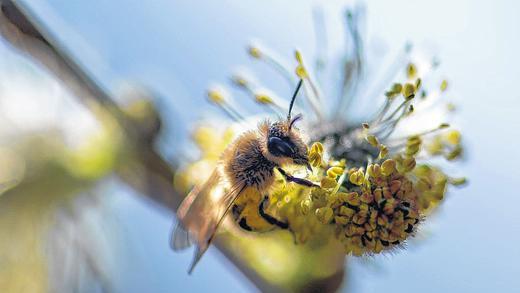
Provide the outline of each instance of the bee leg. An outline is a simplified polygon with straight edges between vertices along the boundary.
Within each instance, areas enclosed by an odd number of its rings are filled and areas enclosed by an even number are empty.
[[[309,187],[320,187],[320,186],[308,180],[302,178],[298,178],[291,175],[286,172],[286,171],[279,167],[277,167],[277,170],[284,176],[287,181],[295,183],[301,185]]]
[[[237,222],[240,227],[246,231],[252,231],[253,229],[249,226],[245,217],[241,217],[242,211],[243,213],[244,208],[243,206],[233,205],[231,212],[235,221],[236,222]]]
[[[284,222],[283,222],[268,214],[265,210],[265,205],[268,201],[268,197],[266,195],[260,204],[258,210],[261,217],[269,223],[282,229],[288,229],[289,227],[288,223]]]
[[[298,244],[295,233],[294,232],[290,227],[288,222],[283,222],[268,214],[265,210],[265,204],[266,204],[268,200],[268,196],[265,196],[259,206],[259,213],[262,218],[272,225],[279,227],[281,229],[287,230],[292,233],[291,234],[293,237],[294,244]]]

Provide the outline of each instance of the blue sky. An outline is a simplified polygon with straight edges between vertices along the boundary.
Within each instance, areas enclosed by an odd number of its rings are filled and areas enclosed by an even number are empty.
[[[441,72],[451,81],[454,99],[461,107],[457,123],[463,130],[470,158],[458,172],[469,177],[471,184],[467,187],[453,192],[431,226],[429,240],[393,256],[379,257],[369,263],[357,260],[350,267],[350,286],[356,292],[460,292],[511,292],[519,288],[520,258],[520,200],[513,175],[517,173],[520,118],[520,93],[516,87],[520,81],[520,38],[518,33],[520,4],[516,1],[447,1],[395,1],[373,0],[367,4],[367,34],[371,43],[384,43],[383,47],[392,53],[408,40],[430,49],[443,60]],[[244,47],[252,38],[261,40],[288,58],[295,46],[305,52],[314,52],[314,38],[311,16],[314,1],[254,1],[232,0],[205,1],[203,5],[188,1],[155,0],[151,1],[120,0],[106,1],[24,0],[35,13],[99,81],[115,94],[127,83],[135,82],[148,86],[160,94],[166,111],[175,110],[176,118],[170,117],[169,125],[177,134],[165,138],[161,147],[167,157],[184,147],[188,137],[189,123],[215,112],[206,102],[203,94],[210,81],[225,81],[236,65],[247,64],[268,84],[281,93],[289,93],[289,89],[265,67],[252,64],[245,53]],[[188,277],[185,272],[192,253],[174,254],[169,251],[167,241],[173,214],[157,212],[124,190],[116,189],[112,198],[112,205],[126,227],[137,257],[125,260],[128,270],[122,273],[121,292],[173,292],[179,288],[201,291],[210,287],[216,291],[245,291],[250,289],[212,248],[193,276]],[[331,1],[325,8],[331,36],[342,34],[340,1]],[[245,103],[246,108],[255,109],[252,104]]]

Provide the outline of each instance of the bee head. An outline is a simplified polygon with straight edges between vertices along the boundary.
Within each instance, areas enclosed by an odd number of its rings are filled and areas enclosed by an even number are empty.
[[[294,127],[294,123],[301,118],[300,114],[293,119],[285,121],[279,121],[268,125],[266,136],[267,150],[267,157],[276,163],[281,164],[291,163],[306,166],[310,171],[311,169],[307,154],[307,147],[302,138],[298,129]]]

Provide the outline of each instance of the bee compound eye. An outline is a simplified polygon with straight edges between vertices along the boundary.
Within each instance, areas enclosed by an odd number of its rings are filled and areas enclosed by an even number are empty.
[[[270,137],[268,141],[268,150],[272,155],[280,157],[283,156],[287,157],[291,157],[294,152],[292,148],[289,144],[289,143],[278,137]]]

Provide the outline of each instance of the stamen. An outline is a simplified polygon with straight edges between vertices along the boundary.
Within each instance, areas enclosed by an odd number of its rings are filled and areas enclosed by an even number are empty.
[[[376,125],[379,124],[386,114],[390,108],[394,99],[392,98],[387,97],[385,100],[384,104],[380,109],[373,120],[372,125]]]
[[[336,194],[339,191],[340,185],[341,187],[347,177],[348,173],[348,168],[345,168],[343,171],[342,175],[340,177],[336,186],[332,191],[331,194],[332,195]]]
[[[400,119],[407,113],[405,108],[400,116],[396,120],[392,120],[395,115],[404,107],[410,103],[410,102],[415,96],[417,89],[415,85],[410,83],[406,83],[403,87],[399,84],[394,84],[391,90],[386,94],[389,99],[393,99],[399,90],[404,97],[405,101],[400,104],[386,119],[384,117],[389,109],[390,104],[385,108],[383,110],[379,116],[374,124],[377,126],[380,125],[384,125],[390,122],[395,126]],[[413,112],[414,107],[410,105],[409,109]],[[420,86],[420,81],[419,83],[415,83]]]
[[[295,81],[293,77],[293,73],[285,60],[280,57],[273,52],[264,47],[262,47],[257,44],[253,44],[249,46],[248,52],[251,56],[256,59],[263,61],[274,70],[280,74],[288,83],[292,89],[295,85]],[[318,117],[322,116],[316,112],[320,110],[318,106],[310,103],[314,112],[315,112]],[[302,100],[295,101],[300,108],[305,108]],[[308,96],[307,91],[306,92],[306,96]]]
[[[220,88],[215,87],[207,91],[208,99],[213,103],[223,110],[226,115],[230,118],[236,122],[243,122],[244,118],[239,111],[229,104],[228,99],[228,95],[224,88]]]
[[[254,58],[264,61],[267,64],[282,76],[288,82],[291,87],[293,87],[295,82],[291,71],[289,67],[286,62],[282,61],[282,59],[277,56],[272,52],[267,49],[262,47],[257,44],[251,44],[248,49],[249,54]]]
[[[236,122],[243,122],[245,119],[241,114],[228,104],[219,105],[220,107],[228,116],[230,118]]]
[[[441,123],[439,126],[433,129],[432,129],[418,133],[412,136],[422,136],[436,132],[443,129],[449,128],[451,126],[447,123]]]
[[[393,63],[386,69],[386,73],[383,75],[382,79],[376,82],[376,86],[374,86],[372,91],[365,97],[363,99],[371,100],[375,100],[384,90],[387,85],[390,84],[397,74],[402,67],[404,63],[408,61],[411,52],[413,47],[411,43],[406,43],[402,51],[398,55]],[[376,112],[375,117],[378,117],[380,112]],[[386,107],[386,101],[384,107]]]
[[[382,144],[379,145],[379,151],[380,149],[378,156],[378,160],[380,160],[384,158],[388,155],[389,151],[389,149],[386,145]]]
[[[391,142],[402,142],[403,140],[407,140],[411,137],[422,137],[439,131],[450,127],[451,126],[447,123],[441,123],[440,125],[435,128],[431,129],[421,132],[404,137],[394,138],[386,141]]]
[[[449,183],[454,186],[459,186],[467,184],[467,178],[463,177],[456,178],[450,177],[449,176],[448,181]]]
[[[448,87],[448,83],[447,80],[444,80],[441,82],[440,89],[442,92],[446,91]]]
[[[321,74],[326,67],[327,57],[326,55],[328,51],[328,44],[327,33],[322,6],[317,6],[313,11],[313,19],[314,29],[316,41],[315,43],[316,47],[315,72],[316,75],[319,79]]]
[[[232,82],[240,89],[246,92],[250,96],[258,103],[265,106],[274,113],[278,115],[282,115],[287,112],[287,108],[283,106],[279,99],[271,92],[265,89],[257,89],[256,83],[252,81],[252,78],[248,78],[243,74],[235,73],[231,78]]]
[[[390,109],[390,107],[395,99],[403,90],[403,85],[400,83],[394,83],[389,91],[385,92],[385,96],[386,96],[385,102],[382,108],[379,110],[374,119],[374,125],[375,125],[379,124],[386,114]]]
[[[354,58],[350,64],[345,64],[345,69],[350,71],[343,74],[345,78],[342,84],[340,95],[340,101],[335,114],[336,119],[340,115],[345,113],[357,92],[361,80],[361,76],[364,70],[364,65],[363,41],[359,33],[358,21],[357,16],[358,12],[354,13],[351,11],[347,11],[346,18],[348,31],[353,43]],[[350,56],[346,56],[347,60],[350,60]]]
[[[417,76],[417,67],[414,63],[410,62],[407,66],[406,69],[406,73],[408,80],[411,80],[416,78]]]
[[[241,69],[234,72],[231,77],[231,82],[236,86],[239,88],[244,89],[249,89],[257,87],[256,77],[255,79],[251,74],[251,73],[245,70],[245,69]]]
[[[256,92],[251,92],[256,102],[262,105],[266,106],[271,110],[278,114],[278,115],[282,115],[287,112],[287,108],[283,106],[278,102],[276,102],[280,99],[278,99],[270,94],[269,94],[264,91],[258,91]]]
[[[378,130],[374,132],[374,133],[378,135],[382,138],[380,139],[386,140],[395,130],[397,125],[401,120],[402,119],[407,116],[408,111],[406,111],[406,108],[403,108],[402,113],[396,118],[392,120],[391,119],[383,121],[379,126],[378,124]],[[411,102],[409,101],[404,101],[405,104]]]
[[[421,106],[422,110],[423,111],[436,105],[439,100],[439,99],[436,98],[439,97],[446,91],[448,86],[448,82],[444,79],[439,86],[440,87],[436,90],[427,94],[427,95],[421,98],[422,102]]]
[[[445,153],[444,152],[444,157],[449,161],[455,160],[455,159],[459,158],[462,154],[463,149],[462,148],[460,145],[458,145],[451,148]]]
[[[391,121],[395,116],[398,113],[410,103],[410,100],[405,100],[386,118],[382,120],[379,124],[379,125],[384,124]]]
[[[320,91],[316,83],[314,82],[306,68],[304,64],[303,58],[301,52],[298,50],[295,51],[295,56],[298,63],[298,66],[296,70],[297,75],[302,79],[305,79],[309,84],[316,99],[317,100],[321,100],[321,96]]]
[[[305,96],[311,108],[319,120],[323,120],[322,106],[321,108],[317,99],[317,92],[318,90],[309,76],[308,72],[305,67],[303,63],[303,59],[300,52],[296,49],[295,54],[296,60],[298,61],[298,65],[296,69],[296,75],[301,79],[307,81],[303,86],[305,92]],[[311,87],[312,93],[310,93],[306,85],[307,83]]]

